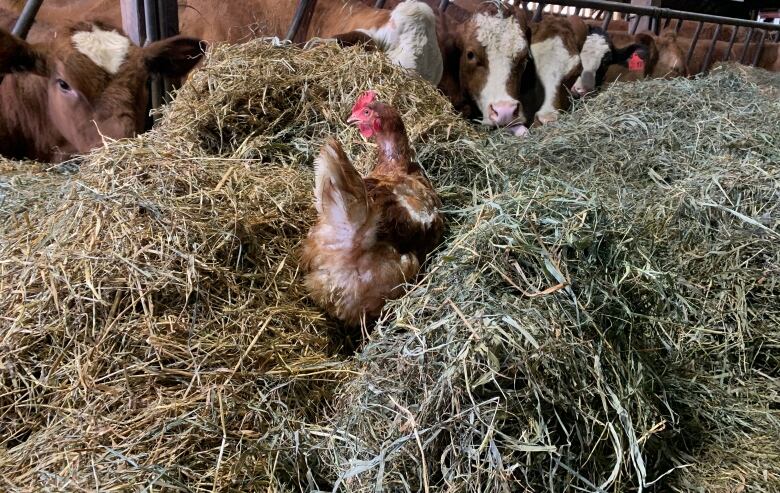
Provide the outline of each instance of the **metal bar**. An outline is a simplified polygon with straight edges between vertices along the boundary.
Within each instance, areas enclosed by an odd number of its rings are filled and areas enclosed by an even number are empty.
[[[385,2],[385,0],[376,0],[375,5],[374,3],[374,8],[380,9],[384,8]]]
[[[669,24],[670,24],[672,19],[670,18],[666,18],[664,22],[664,29],[668,28]]]
[[[683,23],[683,19],[677,19],[677,22],[675,28],[675,33],[679,33],[681,29]]]
[[[532,19],[532,22],[539,22],[542,18],[543,10],[545,5],[543,2],[539,2],[536,10]]]
[[[752,40],[753,28],[749,28],[746,37],[742,54],[739,59],[739,63],[743,64],[745,63],[747,54],[751,40]]]
[[[602,30],[606,32],[608,29],[612,16],[612,12],[609,12],[609,15],[606,16],[602,24]]]
[[[653,25],[653,32],[656,36],[660,34],[661,23],[659,17],[654,17],[652,21]]]
[[[313,0],[299,0],[293,19],[284,40],[292,41],[297,34],[300,28],[302,21],[310,6],[313,2]]]
[[[147,44],[160,40],[159,19],[159,14],[156,0],[143,0],[143,5],[145,17],[146,43]],[[154,74],[150,78],[150,90],[151,104],[153,109],[159,108],[163,102],[163,94],[164,92],[163,83],[159,75]]]
[[[632,25],[631,23],[630,30],[630,34],[633,35],[635,34],[641,21],[642,16],[641,15],[637,15]]]
[[[43,0],[28,0],[25,5],[12,31],[12,34],[22,39],[26,38],[33,23],[34,23],[36,15],[42,4]]]
[[[145,16],[145,23],[147,43],[151,43],[160,39],[160,34],[158,18],[157,2],[154,0],[143,0]]]
[[[756,66],[760,57],[761,51],[762,51],[766,35],[766,31],[761,30],[761,35],[756,51],[756,53],[751,64],[754,68]]]
[[[579,16],[581,9],[581,7],[575,7],[574,14],[574,16]]]
[[[729,44],[728,45],[727,50],[722,61],[728,61],[730,57],[732,49],[736,39],[739,30],[739,26],[735,26],[735,27],[730,38]]]
[[[717,26],[709,47],[704,59],[700,72],[707,72],[711,60],[722,29],[722,24],[718,24]]]
[[[176,0],[157,0],[157,7],[159,30],[159,36],[161,40],[169,37],[175,36],[179,34],[178,4]]]
[[[700,21],[697,26],[695,33],[688,50],[685,61],[685,66],[688,67],[697,43],[701,32],[704,25],[704,21]]]
[[[179,31],[178,4],[177,0],[157,0],[157,6],[159,34],[160,39],[164,39],[170,37],[178,35]],[[166,103],[170,101],[175,81],[167,77],[162,77],[162,86],[163,98]]]
[[[670,17],[678,19],[709,22],[717,24],[727,24],[745,27],[751,27],[780,32],[780,25],[725,17],[706,14],[694,13],[665,8],[645,6],[630,5],[608,0],[555,0],[556,4],[576,7],[607,10],[611,10],[615,12],[640,14],[650,16],[658,16],[664,18]]]
[[[448,0],[440,0],[439,7],[439,12],[444,13],[448,7],[450,3],[450,1]]]

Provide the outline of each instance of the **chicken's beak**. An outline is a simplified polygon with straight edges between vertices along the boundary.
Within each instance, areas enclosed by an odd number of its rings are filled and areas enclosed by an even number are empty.
[[[353,115],[352,115],[347,119],[347,123],[350,124],[355,124],[359,122],[360,120],[357,116]]]

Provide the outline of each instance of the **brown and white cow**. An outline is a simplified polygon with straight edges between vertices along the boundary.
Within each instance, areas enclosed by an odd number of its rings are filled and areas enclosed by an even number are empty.
[[[588,25],[585,38],[582,42],[580,53],[582,68],[582,72],[575,82],[571,89],[573,95],[580,97],[595,91],[603,82],[608,67],[612,64],[616,54],[608,34],[599,27]]]
[[[392,11],[374,8],[363,3],[359,0],[317,0],[312,11],[304,19],[294,41],[302,42],[317,38],[334,38],[346,45],[368,40],[376,47],[384,51],[394,63],[417,72],[425,79],[437,85],[441,78],[443,67],[442,59],[436,34],[436,17],[433,10],[425,3],[412,0],[401,2]],[[187,0],[185,4],[180,4],[181,31],[185,33],[193,33],[211,42],[242,42],[257,37],[284,37],[293,19],[299,0],[236,0],[229,2],[215,2],[211,0]]]
[[[85,153],[101,145],[104,137],[121,138],[133,136],[143,129],[147,99],[146,84],[151,72],[180,77],[187,73],[202,55],[201,40],[179,36],[138,48],[129,39],[112,28],[100,23],[80,23],[71,27],[51,30],[51,41],[32,45],[0,29],[0,74],[5,74],[0,89],[0,154],[13,158],[26,158],[54,162],[63,160],[79,153]]]
[[[355,33],[359,33],[370,38],[374,45],[383,50],[394,63],[417,72],[425,79],[436,85],[440,82],[443,71],[443,62],[436,31],[436,17],[431,7],[425,3],[414,0],[401,1],[393,10],[379,9],[367,6],[358,0],[319,0],[316,4],[310,20],[301,35],[304,39],[321,38],[345,38]],[[293,11],[297,0],[289,0]]]
[[[466,116],[479,117],[485,126],[506,127],[518,136],[526,132],[527,114],[521,103],[521,81],[530,56],[530,32],[523,13],[520,9],[511,6],[492,4],[482,4],[473,14],[454,5],[449,7],[445,16],[440,16],[439,35],[445,62],[445,69],[440,88]]]
[[[537,80],[543,90],[544,95],[535,112],[535,117],[540,123],[545,124],[557,120],[559,111],[569,107],[569,88],[573,86],[580,75],[583,67],[581,61],[580,52],[586,39],[587,27],[583,24],[572,24],[569,19],[553,16],[546,16],[539,22],[532,25],[532,39],[530,48],[533,57]]]

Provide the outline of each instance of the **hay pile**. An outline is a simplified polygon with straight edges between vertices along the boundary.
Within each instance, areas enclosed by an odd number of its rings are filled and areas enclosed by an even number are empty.
[[[304,298],[295,250],[313,220],[311,163],[325,137],[335,133],[351,152],[365,158],[372,151],[343,120],[357,95],[369,86],[403,109],[414,143],[427,142],[419,152],[422,163],[454,177],[443,191],[449,197],[470,196],[469,189],[454,185],[464,176],[470,187],[484,171],[475,159],[470,167],[459,162],[460,155],[478,155],[474,143],[461,138],[477,134],[448,110],[446,101],[423,81],[413,80],[379,56],[327,46],[307,52],[260,43],[218,49],[164,115],[161,127],[135,140],[117,142],[88,156],[75,176],[55,172],[18,173],[26,164],[7,164],[0,244],[0,438],[0,489],[122,489],[141,484],[198,489],[259,489],[275,480],[276,459],[267,453],[288,430],[323,420],[338,383],[355,374],[344,347],[355,345]]]
[[[217,48],[152,132],[135,140],[114,143],[88,157],[77,174],[8,179],[0,238],[0,479],[3,490],[162,489],[189,491],[323,490],[620,491],[656,484],[662,491],[780,490],[780,129],[777,79],[730,67],[700,79],[617,85],[524,142],[499,134],[480,134],[454,116],[434,89],[390,66],[381,55],[322,46],[308,52],[256,42],[239,47]],[[358,92],[371,86],[401,110],[420,160],[441,191],[450,223],[448,239],[414,290],[393,304],[357,357],[350,356],[351,341],[305,300],[294,249],[311,223],[311,163],[324,137],[335,133],[350,155],[366,164],[372,148],[342,122]],[[47,197],[33,198],[43,182]]]

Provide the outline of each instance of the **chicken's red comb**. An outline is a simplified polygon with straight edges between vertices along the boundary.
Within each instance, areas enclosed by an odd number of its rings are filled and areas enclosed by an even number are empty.
[[[377,93],[371,89],[367,91],[363,92],[357,100],[355,104],[352,109],[353,113],[362,109],[366,106],[374,101],[377,97]]]

